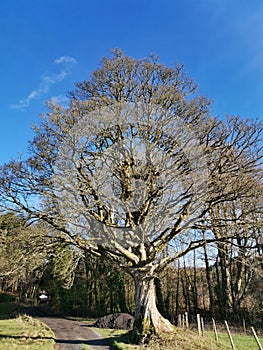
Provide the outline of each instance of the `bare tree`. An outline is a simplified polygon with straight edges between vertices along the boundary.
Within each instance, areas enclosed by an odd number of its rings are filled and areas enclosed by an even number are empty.
[[[0,289],[6,291],[10,291],[13,293],[18,293],[20,297],[24,297],[33,298],[37,292],[38,283],[46,269],[49,255],[48,250],[51,250],[50,243],[51,243],[44,226],[39,224],[28,226],[25,219],[11,213],[7,213],[0,216],[0,260],[1,264],[0,273]]]
[[[254,187],[251,191],[250,196],[243,197],[240,201],[233,201],[228,204],[224,202],[217,205],[211,211],[211,217],[213,222],[213,228],[215,236],[219,238],[228,237],[228,243],[219,240],[216,244],[218,250],[217,263],[217,271],[220,276],[219,281],[217,297],[220,305],[220,312],[223,319],[231,313],[238,317],[242,303],[246,296],[252,280],[255,275],[262,277],[262,266],[260,266],[260,248],[262,244],[262,186],[254,182]]]
[[[101,67],[93,73],[90,80],[79,83],[71,94],[69,105],[65,107],[50,103],[50,111],[43,118],[42,124],[35,128],[37,134],[31,145],[32,157],[25,161],[13,161],[2,168],[0,191],[3,206],[25,212],[32,218],[43,220],[60,233],[61,240],[73,246],[87,251],[94,255],[106,257],[132,276],[135,282],[136,296],[134,331],[139,338],[145,340],[151,333],[172,332],[174,327],[157,310],[155,298],[154,278],[170,264],[189,252],[210,242],[229,238],[217,238],[210,229],[205,238],[199,229],[209,224],[207,217],[212,207],[222,201],[231,201],[248,193],[252,180],[244,182],[244,178],[248,172],[253,181],[260,176],[256,170],[261,156],[259,150],[260,126],[256,123],[246,123],[233,118],[226,124],[209,116],[209,100],[196,95],[196,86],[185,74],[182,67],[168,68],[160,64],[155,57],[135,61],[117,49],[111,58],[103,59]],[[247,133],[246,143],[240,136],[242,129]],[[238,151],[239,144],[243,144],[243,152]]]

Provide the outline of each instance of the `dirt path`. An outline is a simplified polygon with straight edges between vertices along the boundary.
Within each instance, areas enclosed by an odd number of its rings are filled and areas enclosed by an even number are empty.
[[[55,349],[58,350],[82,350],[81,344],[87,344],[91,350],[110,350],[111,348],[107,343],[107,341],[101,337],[101,335],[94,331],[83,322],[71,320],[65,318],[48,316],[44,314],[42,310],[36,307],[30,307],[25,309],[25,313],[35,318],[44,323],[54,331],[56,344]]]
[[[86,344],[93,350],[109,350],[110,348],[106,341],[99,334],[95,332],[90,328],[83,322],[75,321],[62,318],[52,317],[39,317],[38,319],[49,326],[55,334],[56,340],[56,350],[82,350],[81,344]]]

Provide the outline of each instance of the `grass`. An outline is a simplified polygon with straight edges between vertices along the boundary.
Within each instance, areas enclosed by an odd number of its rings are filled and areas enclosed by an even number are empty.
[[[53,332],[49,328],[38,321],[28,316],[19,316],[14,319],[0,320],[0,350],[24,350],[53,350],[55,345],[54,336]]]
[[[177,349],[184,350],[220,350],[224,350],[228,348],[220,346],[216,346],[215,342],[211,339],[207,337],[201,339],[196,333],[189,331],[176,330],[176,334],[170,335],[165,335],[153,337],[153,339],[146,345],[133,345],[129,344],[128,332],[126,331],[107,329],[96,329],[96,331],[106,338],[108,338],[109,342],[115,349],[122,350],[148,349],[155,350],[164,350],[162,349],[171,350]]]
[[[91,349],[88,345],[84,344],[81,344],[83,350],[90,350]]]
[[[234,344],[237,350],[258,350],[258,346],[255,339],[252,335],[238,334],[233,333],[232,336]],[[228,345],[230,350],[231,349],[230,345],[230,341],[227,334],[225,333],[218,333],[219,343],[225,346],[226,350]],[[207,335],[213,338],[214,336],[212,332],[207,332]],[[261,335],[258,340],[263,344],[263,338]]]
[[[106,338],[111,346],[117,349],[135,349],[139,347],[137,347],[129,344],[129,339],[127,335],[129,333],[125,330],[112,329],[100,328],[92,328],[93,330],[102,335],[103,338]]]
[[[94,330],[101,334],[112,346],[115,350],[142,350],[146,349],[151,350],[172,350],[176,349],[185,350],[231,350],[231,348],[227,333],[218,332],[219,341],[216,345],[213,332],[205,332],[205,336],[201,337],[195,331],[177,329],[175,335],[165,335],[153,338],[150,343],[144,346],[132,345],[129,342],[128,332],[123,330],[94,328]],[[48,327],[37,320],[27,316],[20,316],[14,319],[0,319],[0,350],[53,350],[55,344],[53,332]],[[257,344],[253,336],[241,334],[232,334],[233,340],[237,350],[258,350]],[[8,314],[16,312],[21,306],[13,302],[0,303],[0,317],[4,318]],[[83,350],[91,350],[88,345],[82,344]],[[94,322],[94,320],[89,320],[85,319],[90,327]],[[259,339],[263,345],[263,339],[262,335]]]
[[[218,333],[219,340],[217,344],[214,338],[213,332],[207,332],[204,337],[198,336],[197,332],[195,332],[188,330],[177,330],[175,335],[165,335],[161,337],[156,337],[151,340],[150,343],[144,346],[133,345],[129,344],[129,340],[127,331],[107,329],[100,329],[96,328],[95,330],[108,340],[111,345],[116,349],[121,350],[134,350],[136,349],[161,350],[165,349],[170,350],[178,349],[183,350],[232,350],[227,333]],[[253,336],[233,334],[232,337],[237,350],[258,350],[257,344]],[[263,337],[259,337],[260,340],[263,344]]]

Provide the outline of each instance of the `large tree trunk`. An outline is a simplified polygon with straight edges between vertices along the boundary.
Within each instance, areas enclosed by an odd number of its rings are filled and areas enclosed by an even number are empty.
[[[135,302],[136,300],[135,309],[135,317],[133,333],[136,338],[135,341],[145,342],[152,334],[169,333],[174,331],[174,328],[171,323],[160,314],[157,308],[156,303],[156,298],[154,281],[154,277],[151,275],[143,274],[139,273],[135,273],[133,276],[135,284]]]

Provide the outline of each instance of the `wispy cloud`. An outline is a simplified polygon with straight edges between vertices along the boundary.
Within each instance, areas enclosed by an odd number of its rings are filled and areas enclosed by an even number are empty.
[[[11,108],[20,110],[24,110],[30,106],[31,102],[40,98],[44,95],[48,93],[51,85],[53,85],[62,81],[70,74],[72,66],[77,64],[77,60],[75,58],[68,56],[62,56],[55,59],[54,64],[59,66],[60,68],[59,72],[49,72],[41,76],[40,82],[37,88],[32,90],[26,97],[20,100],[17,104],[11,105]]]
[[[69,98],[64,95],[56,95],[58,96],[53,96],[49,99],[51,100],[55,103],[61,105],[66,105],[68,103],[69,99]]]
[[[56,64],[64,64],[62,63],[69,64],[76,64],[77,62],[75,58],[68,56],[62,56],[58,58],[53,62]]]

